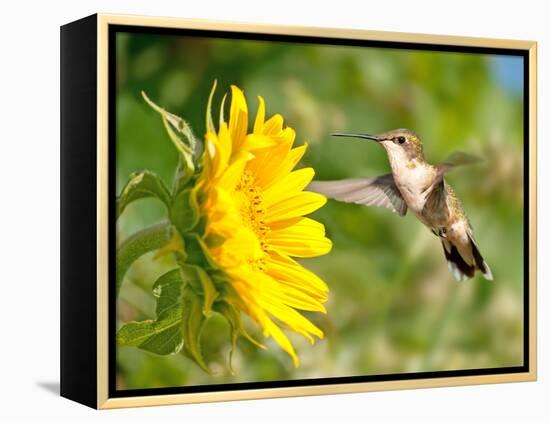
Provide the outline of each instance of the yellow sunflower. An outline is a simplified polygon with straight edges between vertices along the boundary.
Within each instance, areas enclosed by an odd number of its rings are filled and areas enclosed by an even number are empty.
[[[315,174],[312,168],[293,170],[306,151],[307,145],[293,148],[295,133],[291,127],[283,128],[283,117],[277,114],[265,121],[265,104],[261,96],[252,132],[248,130],[248,107],[243,93],[237,86],[232,86],[229,122],[223,120],[223,101],[219,129],[216,134],[210,117],[205,142],[205,162],[200,181],[202,196],[201,213],[206,219],[205,243],[211,256],[224,272],[236,295],[232,305],[252,318],[262,327],[264,336],[271,337],[291,356],[297,368],[299,361],[293,346],[281,327],[303,335],[313,343],[314,337],[323,338],[323,332],[306,318],[300,311],[327,312],[323,304],[328,299],[328,287],[319,277],[299,264],[293,257],[303,258],[319,256],[328,253],[332,246],[321,223],[304,216],[322,207],[327,199],[322,195],[304,190]]]

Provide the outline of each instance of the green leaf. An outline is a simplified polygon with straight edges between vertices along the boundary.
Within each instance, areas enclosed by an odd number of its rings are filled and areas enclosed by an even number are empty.
[[[176,268],[166,273],[159,277],[152,287],[153,291],[153,295],[157,298],[156,314],[160,320],[168,312],[175,307],[181,306],[181,291],[184,280],[179,269]]]
[[[197,189],[193,188],[189,188],[178,193],[174,198],[170,211],[170,218],[173,224],[182,235],[190,231],[198,224],[200,217],[199,208],[197,200]]]
[[[162,222],[137,232],[121,243],[117,249],[116,256],[116,281],[115,279],[116,294],[117,297],[125,275],[132,264],[140,257],[145,254],[163,247],[171,241],[171,224],[168,222]]]
[[[163,202],[168,207],[170,207],[170,193],[158,176],[152,172],[146,170],[144,171],[132,173],[116,202],[116,219],[120,216],[128,205],[132,202],[139,199],[152,197],[157,198]]]
[[[149,320],[138,322],[130,322],[123,326],[117,333],[117,344],[120,346],[134,346],[139,348],[156,354],[163,355],[175,354],[181,350],[182,346],[182,333],[181,329],[182,315],[182,311],[181,307],[169,309],[162,319],[154,321]]]
[[[182,322],[183,316],[183,307],[181,299],[183,282],[179,269],[175,269],[162,275],[153,286],[153,293],[157,298],[157,319],[138,322],[130,322],[123,326],[117,333],[117,342],[119,346],[132,346],[161,355],[175,354],[181,350],[183,342]]]
[[[186,247],[186,252],[187,254],[186,263],[196,265],[204,269],[209,270],[214,270],[219,269],[217,265],[209,255],[208,250],[206,246],[200,237],[195,233],[186,233],[184,236],[184,240]]]
[[[138,322],[129,322],[120,329],[117,334],[117,342],[119,346],[133,346],[156,354],[163,355],[173,354],[181,351],[195,362],[205,371],[209,371],[201,352],[200,337],[204,324],[212,309],[212,304],[217,295],[213,284],[204,270],[194,266],[184,266],[183,269],[175,269],[164,274],[153,284],[153,293],[157,299],[157,319]],[[197,294],[192,287],[200,287],[201,296]]]

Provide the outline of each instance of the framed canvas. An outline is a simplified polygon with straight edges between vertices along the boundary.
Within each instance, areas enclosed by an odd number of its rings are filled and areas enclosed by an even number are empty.
[[[61,27],[61,395],[94,408],[106,408],[536,380],[536,42],[320,28],[275,26],[97,14]]]

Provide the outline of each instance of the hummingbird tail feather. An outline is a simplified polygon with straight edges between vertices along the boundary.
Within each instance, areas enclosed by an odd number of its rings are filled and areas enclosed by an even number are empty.
[[[449,269],[457,281],[462,281],[473,278],[476,269],[475,265],[470,265],[463,259],[455,245],[446,239],[442,239],[442,243],[444,252],[447,262]]]
[[[444,252],[447,262],[449,268],[456,280],[461,281],[473,278],[476,270],[479,270],[487,280],[494,280],[489,266],[483,258],[474,240],[470,236],[471,249],[474,261],[471,265],[463,258],[458,249],[458,248],[447,239],[442,239],[442,243]]]
[[[476,243],[470,235],[469,237],[472,247],[472,251],[477,269],[481,271],[483,275],[486,280],[493,280],[493,276],[491,270],[489,266],[482,256]]]

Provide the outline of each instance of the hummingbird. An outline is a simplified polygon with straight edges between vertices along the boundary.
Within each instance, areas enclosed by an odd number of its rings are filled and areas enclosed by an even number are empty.
[[[493,280],[492,272],[480,252],[473,235],[473,229],[455,192],[445,179],[446,172],[456,167],[481,161],[477,157],[461,152],[455,152],[438,165],[431,165],[425,161],[422,140],[414,131],[407,129],[396,129],[376,135],[357,133],[335,133],[330,135],[341,137],[351,137],[373,141],[384,147],[391,167],[391,173],[374,177],[349,179],[333,181],[314,181],[308,186],[308,190],[320,193],[329,198],[344,202],[388,208],[403,218],[409,210],[435,235],[440,238],[449,269],[456,280],[461,281],[473,278],[476,271],[480,271],[485,279]]]

